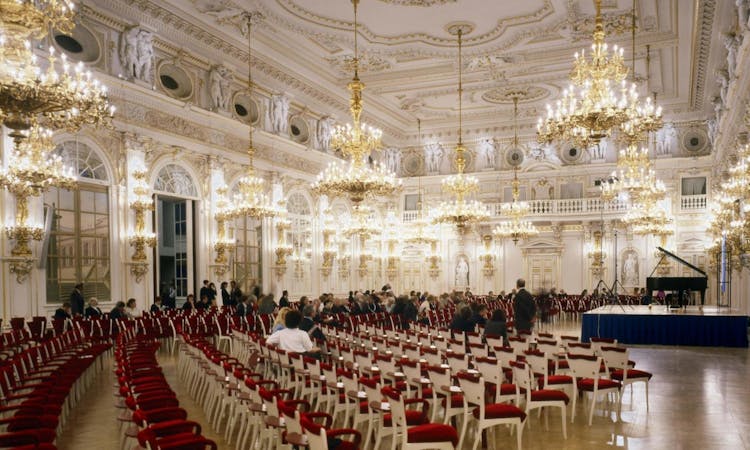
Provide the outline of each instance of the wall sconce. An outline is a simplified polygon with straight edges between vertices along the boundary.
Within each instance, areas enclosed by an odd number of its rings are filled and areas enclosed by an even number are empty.
[[[292,246],[286,242],[286,231],[291,228],[291,222],[287,217],[287,211],[284,203],[280,201],[279,205],[280,213],[275,221],[276,235],[277,233],[276,246],[274,247],[274,251],[276,258],[274,268],[276,275],[280,278],[286,273],[287,267],[287,256],[291,255],[293,251]]]
[[[134,231],[128,238],[130,246],[134,248],[134,252],[131,257],[130,272],[136,278],[136,282],[140,282],[144,276],[148,273],[149,267],[145,251],[146,247],[153,248],[156,244],[156,235],[151,232],[146,232],[145,217],[146,211],[151,211],[154,207],[154,202],[148,185],[146,181],[147,174],[145,170],[137,170],[132,173],[133,186],[129,207],[135,212],[135,227]]]
[[[590,267],[593,276],[598,277],[602,277],[604,273],[604,261],[607,255],[602,248],[602,231],[593,231],[593,237],[594,241],[593,246],[588,252],[588,258],[592,259]]]
[[[495,269],[494,264],[494,260],[495,256],[492,254],[491,249],[492,237],[489,235],[485,235],[483,238],[484,247],[483,252],[479,257],[479,258],[482,263],[482,268],[483,272],[486,277],[491,277],[494,273]]]
[[[431,278],[435,279],[439,276],[441,271],[439,265],[441,261],[441,257],[437,253],[437,242],[432,242],[431,244],[430,255],[427,256],[426,260],[429,264],[428,268],[428,272]]]
[[[228,187],[225,185],[217,189],[216,211],[217,231],[217,237],[214,243],[214,250],[216,254],[213,266],[215,276],[220,278],[230,270],[227,252],[231,252],[234,249],[235,241],[227,237],[226,222],[232,217],[229,208],[229,202],[227,198]]]

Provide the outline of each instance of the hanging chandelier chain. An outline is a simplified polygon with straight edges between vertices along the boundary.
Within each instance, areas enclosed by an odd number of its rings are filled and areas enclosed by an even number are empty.
[[[632,60],[632,76],[634,83],[636,78],[636,46],[635,42],[636,32],[636,0],[633,0],[631,19],[631,42],[632,46],[631,50]]]
[[[359,0],[352,0],[354,8],[354,58],[353,62],[354,66],[354,79],[358,79],[359,58],[358,49],[358,8]]]

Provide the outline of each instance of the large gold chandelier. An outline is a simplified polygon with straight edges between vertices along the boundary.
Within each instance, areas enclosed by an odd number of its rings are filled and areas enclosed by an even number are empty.
[[[720,193],[715,197],[718,202],[712,209],[712,217],[709,230],[715,238],[714,244],[709,250],[715,257],[722,249],[722,244],[727,253],[735,263],[746,266],[750,261],[747,257],[750,251],[750,190],[750,148],[747,144],[739,149],[737,163],[729,168],[729,179],[721,184]]]
[[[478,191],[478,181],[476,177],[464,175],[466,161],[464,156],[466,149],[462,142],[462,36],[465,30],[463,26],[457,25],[448,31],[456,34],[458,43],[459,81],[458,86],[459,114],[458,141],[455,149],[456,155],[455,159],[457,170],[457,174],[446,177],[442,182],[442,191],[453,195],[454,200],[441,203],[438,207],[433,219],[434,223],[444,223],[454,225],[458,234],[463,234],[475,224],[488,220],[491,215],[485,205],[478,201],[467,199],[470,195]]]
[[[570,75],[571,85],[563,91],[562,98],[558,100],[554,108],[547,104],[547,118],[539,118],[537,132],[539,141],[548,143],[554,140],[571,140],[583,148],[587,148],[610,136],[615,129],[623,128],[631,134],[640,138],[645,127],[649,129],[658,129],[661,125],[661,109],[655,107],[647,100],[646,105],[640,106],[635,84],[628,86],[625,80],[628,74],[623,57],[623,49],[613,45],[611,54],[605,39],[604,23],[601,13],[601,0],[594,0],[596,12],[591,53],[587,56],[585,50],[575,54],[574,67]]]
[[[498,224],[493,231],[493,235],[499,239],[511,238],[515,245],[521,239],[526,239],[538,234],[538,230],[530,221],[524,220],[529,211],[529,207],[528,203],[524,201],[520,201],[520,182],[517,175],[518,170],[518,166],[514,166],[514,178],[512,182],[512,202],[503,204],[501,208],[501,213],[509,219]],[[514,138],[513,142],[514,148],[518,148],[517,118],[518,112],[518,96],[513,96],[514,108]]]
[[[369,155],[374,151],[380,149],[382,132],[361,122],[361,115],[363,110],[362,93],[365,87],[364,83],[359,79],[358,70],[359,65],[357,31],[358,26],[357,13],[358,0],[352,0],[354,7],[354,76],[347,86],[351,93],[350,108],[353,123],[336,127],[332,133],[331,146],[340,149],[342,153],[350,158],[349,163],[334,162],[318,175],[317,179],[312,185],[313,191],[330,197],[347,196],[355,205],[370,197],[390,196],[401,189],[401,182],[380,163],[375,163],[372,168],[367,165]]]
[[[380,235],[381,231],[380,227],[376,226],[371,218],[373,213],[372,208],[363,204],[354,205],[354,207],[348,224],[346,224],[343,230],[343,235],[349,238],[354,237],[358,237],[362,243],[375,236]]]
[[[270,198],[265,192],[265,180],[255,174],[253,159],[255,152],[253,141],[253,127],[250,123],[248,135],[249,141],[247,151],[249,159],[246,175],[238,181],[238,192],[234,197],[234,202],[227,208],[226,215],[230,217],[250,217],[256,219],[261,219],[278,215],[279,211],[274,207]],[[252,35],[251,31],[253,23],[263,18],[257,13],[245,13],[244,18],[247,24],[246,33],[248,44],[248,95],[251,95],[253,87],[252,74]]]

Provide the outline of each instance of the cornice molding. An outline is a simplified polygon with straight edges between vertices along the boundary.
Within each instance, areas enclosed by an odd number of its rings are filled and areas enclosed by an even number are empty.
[[[700,0],[699,4],[695,12],[695,39],[693,43],[693,63],[689,98],[692,109],[697,110],[702,110],[704,103],[706,79],[706,74],[709,62],[709,58],[716,2],[715,0]]]

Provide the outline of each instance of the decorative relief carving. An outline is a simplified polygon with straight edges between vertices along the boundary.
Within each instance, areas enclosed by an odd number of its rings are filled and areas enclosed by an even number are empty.
[[[375,53],[365,51],[360,54],[358,66],[360,73],[372,73],[381,72],[393,68],[393,61]],[[327,57],[326,59],[340,74],[349,76],[354,70],[354,57],[350,54]]]
[[[395,5],[405,6],[409,6],[428,7],[436,5],[441,5],[449,3],[455,3],[459,0],[377,0],[383,3]]]
[[[518,88],[506,87],[494,88],[484,93],[481,98],[487,102],[498,104],[512,104],[513,102],[512,94],[520,92]],[[550,96],[550,92],[544,88],[536,86],[531,86],[522,88],[522,95],[519,95],[519,102],[528,102],[537,101]]]

